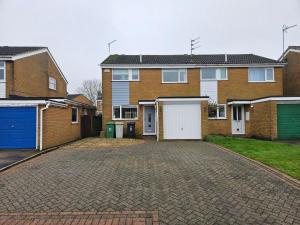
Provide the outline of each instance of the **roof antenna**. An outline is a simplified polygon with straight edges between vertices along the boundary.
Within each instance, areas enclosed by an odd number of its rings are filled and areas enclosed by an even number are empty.
[[[108,43],[108,48],[109,56],[111,54],[111,50],[110,52],[111,48],[111,44],[117,41],[118,40],[114,40]]]
[[[201,42],[197,41],[201,38],[199,37],[198,37],[194,39],[191,39],[190,46],[190,54],[192,55],[193,54],[193,50],[194,50],[201,47],[201,45],[197,45]]]
[[[287,30],[291,28],[293,28],[297,26],[297,24],[291,26],[283,25],[282,29],[283,41],[283,54],[285,50],[285,33],[287,33]]]

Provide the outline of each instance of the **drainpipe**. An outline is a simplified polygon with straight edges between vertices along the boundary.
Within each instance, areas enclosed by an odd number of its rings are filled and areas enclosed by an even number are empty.
[[[40,141],[39,150],[41,151],[43,148],[43,112],[49,108],[50,104],[50,102],[48,102],[44,108],[40,109]]]
[[[156,129],[157,133],[156,131],[157,135],[157,141],[159,141],[159,111],[158,100],[154,101],[156,102],[156,112],[157,124]]]

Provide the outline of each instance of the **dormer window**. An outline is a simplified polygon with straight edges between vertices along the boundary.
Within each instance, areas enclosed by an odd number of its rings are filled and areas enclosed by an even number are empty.
[[[49,89],[54,90],[56,90],[56,79],[52,77],[49,77]]]

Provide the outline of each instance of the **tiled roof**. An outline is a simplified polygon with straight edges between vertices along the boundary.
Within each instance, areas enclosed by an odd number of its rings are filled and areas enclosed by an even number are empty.
[[[289,49],[300,50],[300,46],[289,46],[288,49],[289,51]]]
[[[0,46],[0,56],[14,56],[16,55],[30,52],[43,49],[46,49],[46,47],[18,47],[4,46]]]
[[[72,100],[77,97],[83,94],[68,94],[67,97],[67,99]]]
[[[136,65],[141,64],[159,65],[194,64],[206,65],[225,64],[238,64],[236,65],[243,64],[274,64],[279,63],[279,61],[267,58],[252,54],[219,54],[215,55],[141,55],[143,56],[137,55],[111,55],[102,62],[102,65],[111,65],[115,64],[117,65],[128,64],[132,64]]]

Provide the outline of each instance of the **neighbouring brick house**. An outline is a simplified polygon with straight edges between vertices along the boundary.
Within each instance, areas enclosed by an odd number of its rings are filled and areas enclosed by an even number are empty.
[[[0,149],[23,148],[43,149],[58,145],[81,138],[81,118],[87,111],[90,115],[96,108],[88,104],[67,99],[67,80],[60,69],[47,47],[0,47]]]
[[[300,97],[283,97],[283,68],[285,64],[275,60],[251,54],[220,54],[218,55],[111,55],[102,62],[103,106],[103,125],[112,120],[125,122],[134,121],[136,125],[136,132],[138,136],[149,135],[156,135],[158,140],[169,139],[202,139],[209,134],[236,135],[251,136],[268,139],[287,138],[299,138],[300,134],[285,126],[288,119],[285,110],[286,106],[299,103]],[[298,126],[300,119],[297,123],[288,126]]]
[[[286,64],[284,68],[284,72],[283,87],[284,95],[289,96],[300,96],[300,46],[289,46],[288,48],[279,59],[280,60]]]

